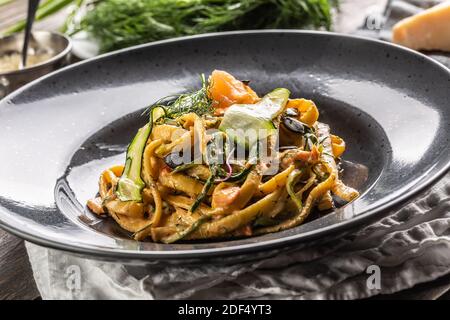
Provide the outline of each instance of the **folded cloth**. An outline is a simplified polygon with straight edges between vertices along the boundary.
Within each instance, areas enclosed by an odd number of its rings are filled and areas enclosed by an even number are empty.
[[[330,243],[282,253],[267,259],[227,266],[217,265],[185,266],[155,266],[151,264],[137,267],[118,263],[90,260],[68,253],[41,247],[30,243],[26,244],[36,282],[43,299],[247,299],[356,299],[397,292],[412,287],[417,284],[434,280],[450,272],[450,172],[438,183],[408,204],[355,233]]]
[[[272,258],[228,266],[206,264],[194,267],[172,266],[163,267],[151,265],[137,267],[123,264],[84,259],[68,253],[41,247],[30,243],[26,245],[36,282],[43,299],[240,299],[250,298],[257,299],[356,299],[397,292],[433,280],[450,273],[450,172],[433,187],[416,198],[402,208],[391,212],[382,219],[358,232],[326,244],[318,245],[282,253]],[[366,35],[389,40],[389,26],[406,12],[413,13],[418,9],[418,1],[412,0],[408,1],[411,5],[404,5],[404,1],[395,0],[391,9],[383,11],[389,17],[382,30],[365,30]],[[354,16],[355,5],[360,6],[362,2],[354,0],[344,0],[342,11],[349,10],[348,15]],[[385,1],[365,0],[363,5],[384,3],[379,8],[381,13]],[[341,29],[352,28],[351,23],[344,17]],[[449,62],[447,57],[435,56],[445,63]],[[364,24],[354,19],[358,23],[353,29]],[[421,2],[427,6],[431,1]]]

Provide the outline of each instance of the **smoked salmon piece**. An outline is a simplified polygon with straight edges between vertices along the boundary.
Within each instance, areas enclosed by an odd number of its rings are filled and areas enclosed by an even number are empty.
[[[216,115],[222,115],[228,107],[234,104],[255,104],[259,99],[258,95],[247,85],[230,74],[224,71],[218,70],[214,70],[209,78],[210,86],[209,93],[214,105]]]

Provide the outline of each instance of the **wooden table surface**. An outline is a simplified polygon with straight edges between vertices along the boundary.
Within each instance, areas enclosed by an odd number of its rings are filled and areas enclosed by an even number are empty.
[[[34,281],[31,268],[25,248],[23,240],[0,229],[0,300],[7,299],[38,299],[40,296]],[[429,283],[418,285],[414,288],[397,293],[392,295],[375,297],[374,299],[443,299],[450,300],[450,275],[448,275]],[[24,18],[26,12],[27,0],[16,0],[11,3],[0,8],[0,32],[16,22]],[[36,22],[35,29],[57,30],[64,20],[67,11],[40,22]],[[355,10],[354,5],[354,0],[341,0],[342,6],[341,11],[350,10],[353,12],[360,12],[358,16],[353,16],[355,20],[361,21],[361,14],[365,13],[361,10]],[[342,30],[346,30],[355,26],[347,18],[336,22]],[[376,3],[383,3],[387,0],[361,0],[357,3],[363,8]],[[352,8],[348,3],[353,1]]]
[[[39,298],[40,295],[35,284],[27,254],[22,240],[0,229],[0,300],[7,299],[34,299]]]

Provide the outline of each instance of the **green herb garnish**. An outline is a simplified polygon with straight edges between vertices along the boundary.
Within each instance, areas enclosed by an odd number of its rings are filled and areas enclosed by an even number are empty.
[[[331,15],[331,7],[336,5],[336,1],[330,0],[181,0],[104,0],[94,3],[94,9],[88,13],[81,23],[73,28],[76,32],[80,30],[87,31],[99,41],[103,52],[114,50],[142,43],[175,37],[221,31],[260,29],[288,29],[321,28],[330,29],[332,20]]]
[[[153,41],[182,36],[222,31],[260,29],[330,29],[332,20],[331,13],[331,8],[337,5],[338,0],[46,0],[41,2],[37,12],[36,20],[40,21],[70,6],[70,13],[61,28],[62,32],[72,35],[81,31],[87,31],[100,45],[101,52],[105,52]],[[21,20],[6,30],[4,34],[9,34],[23,30],[25,26],[25,20]],[[0,5],[7,4],[11,0],[0,0]],[[87,6],[88,10],[83,18]]]
[[[198,90],[190,93],[168,96],[159,100],[150,106],[147,110],[150,110],[156,107],[161,107],[164,111],[164,119],[174,119],[188,113],[195,113],[200,116],[211,113],[213,112],[212,101],[208,96],[209,84],[204,74],[201,74],[202,87]]]
[[[209,85],[206,79],[204,74],[201,74],[202,88],[194,92],[190,93],[184,94],[179,95],[176,100],[166,106],[167,116],[171,118],[175,118],[188,113],[195,113],[200,116],[206,114],[212,113],[213,109],[212,104],[212,100],[209,98],[208,93]]]
[[[295,204],[299,212],[301,211],[303,207],[302,200],[295,192],[294,188],[297,182],[298,182],[302,175],[302,171],[297,169],[296,169],[290,173],[288,177],[286,185],[287,191],[289,195]]]
[[[202,189],[201,193],[199,194],[189,210],[192,213],[197,209],[207,196],[209,192],[213,186],[216,178],[219,174],[220,161],[218,151],[220,147],[220,140],[218,140],[222,133],[217,132],[212,135],[210,140],[207,145],[207,151],[204,159],[208,165],[210,170],[210,174]]]

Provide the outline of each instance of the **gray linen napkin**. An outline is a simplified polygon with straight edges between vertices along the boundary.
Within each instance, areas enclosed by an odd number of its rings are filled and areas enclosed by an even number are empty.
[[[205,299],[209,298],[222,299],[268,298],[285,299],[355,299],[396,292],[409,288],[417,284],[434,280],[450,272],[450,172],[432,188],[401,209],[391,213],[379,221],[353,234],[328,244],[280,254],[272,258],[229,266],[205,265],[194,267],[173,266],[163,267],[148,266],[134,267],[112,262],[104,262],[80,258],[68,253],[44,248],[30,243],[26,244],[38,289],[44,299]],[[374,275],[379,275],[379,283],[375,280]]]
[[[433,280],[450,273],[450,172],[435,185],[399,210],[391,212],[386,217],[356,233],[327,244],[281,254],[269,259],[229,266],[205,265],[194,267],[171,266],[167,267],[143,266],[137,267],[116,263],[84,259],[65,252],[44,248],[30,243],[26,245],[36,282],[43,299],[222,299],[254,298],[261,299],[356,299],[397,292]],[[343,0],[342,13],[336,22],[339,31],[353,30],[362,26],[363,14],[355,6],[367,7],[371,4],[379,5],[370,8],[372,15],[377,10],[382,13],[386,1],[368,0],[361,1]],[[359,30],[371,36],[389,40],[388,28],[396,18],[421,10],[417,5],[428,6],[432,1],[398,1],[394,2],[385,26],[382,30]],[[358,19],[349,22],[348,17],[353,16],[359,11]],[[445,57],[437,56],[443,63],[448,62]]]

